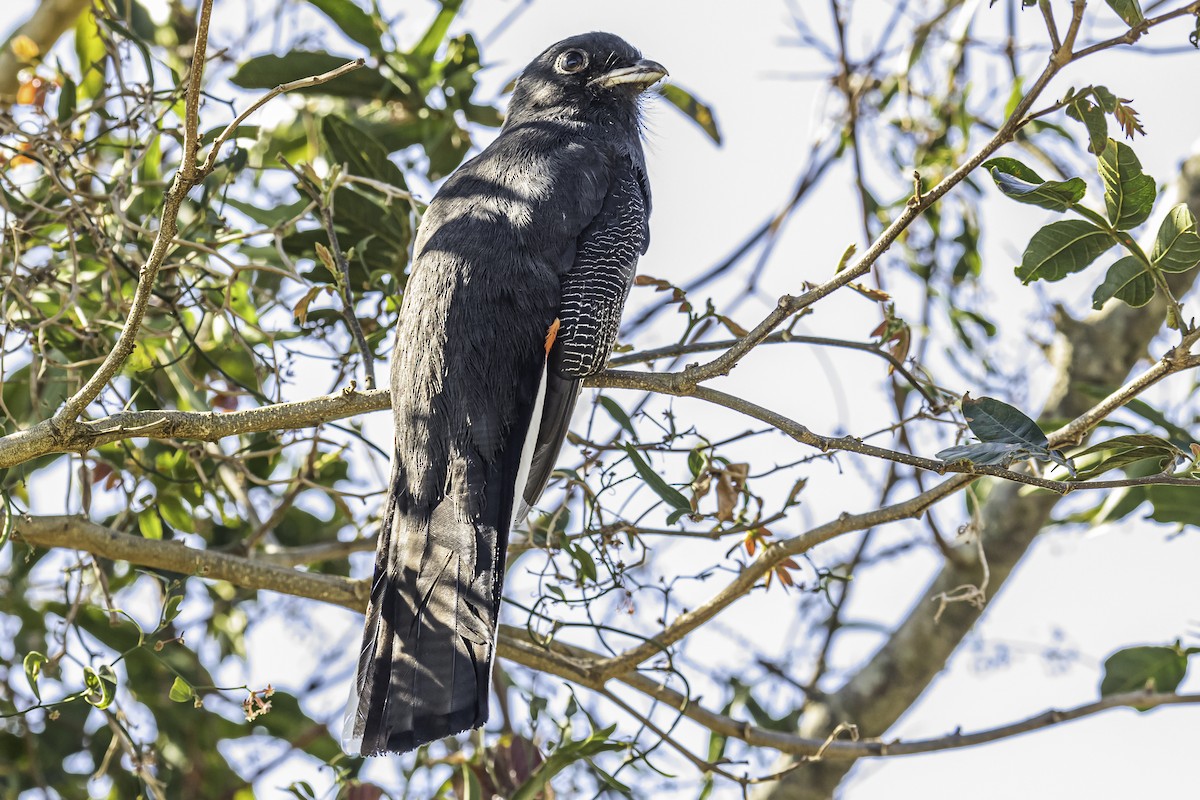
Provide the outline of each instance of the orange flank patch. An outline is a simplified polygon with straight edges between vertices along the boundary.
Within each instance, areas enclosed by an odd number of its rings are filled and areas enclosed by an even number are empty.
[[[547,358],[556,339],[560,326],[560,319],[555,317],[548,330],[545,341],[545,350]]]

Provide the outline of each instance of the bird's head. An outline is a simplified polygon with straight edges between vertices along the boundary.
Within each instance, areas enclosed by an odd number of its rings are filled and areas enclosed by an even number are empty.
[[[525,68],[517,82],[507,116],[511,125],[526,118],[631,116],[636,119],[638,99],[642,92],[667,75],[667,70],[659,63],[642,58],[640,52],[618,36],[609,33],[593,32],[570,37],[549,47]]]

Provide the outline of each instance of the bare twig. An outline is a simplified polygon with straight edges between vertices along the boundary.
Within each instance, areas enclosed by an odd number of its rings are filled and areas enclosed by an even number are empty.
[[[1051,48],[1054,52],[1060,50],[1062,46],[1057,26],[1049,0],[1038,0],[1039,8],[1043,16],[1051,44]]]
[[[245,120],[268,102],[281,94],[300,89],[321,85],[365,66],[365,59],[359,58],[322,74],[303,78],[276,86],[249,106],[232,121],[215,139],[200,171],[201,176],[209,174],[214,168],[221,148]]]
[[[1146,31],[1153,27],[1176,18],[1183,16],[1200,14],[1200,1],[1194,1],[1184,6],[1158,16],[1146,19],[1138,25],[1133,26],[1125,33],[1119,36],[1093,44],[1073,53],[1073,58],[1078,59],[1099,51],[1122,45],[1130,45],[1136,43]]]
[[[929,389],[910,372],[902,361],[886,350],[872,342],[858,342],[833,338],[803,335],[783,331],[771,333],[760,344],[797,343],[852,349],[871,354],[886,360],[895,372],[900,375],[926,399],[932,409],[940,408],[943,404]],[[738,343],[739,339],[729,339],[678,344],[617,356],[609,360],[609,368],[654,361],[665,358],[671,358],[696,353],[726,350]]]

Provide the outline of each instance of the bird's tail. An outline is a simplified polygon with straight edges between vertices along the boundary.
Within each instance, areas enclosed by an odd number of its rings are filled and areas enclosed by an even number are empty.
[[[487,720],[489,686],[512,501],[511,476],[505,491],[503,468],[480,468],[476,459],[458,458],[451,464],[445,496],[434,505],[418,506],[409,499],[395,468],[379,541],[361,654],[344,721],[343,748],[350,754],[374,755],[386,752],[402,752],[482,724]]]

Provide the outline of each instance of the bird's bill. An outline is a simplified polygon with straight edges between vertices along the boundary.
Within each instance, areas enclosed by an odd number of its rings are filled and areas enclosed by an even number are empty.
[[[669,74],[666,68],[654,61],[643,59],[630,66],[612,70],[594,79],[593,83],[604,88],[610,88],[620,85],[635,85],[643,89],[647,88]]]

